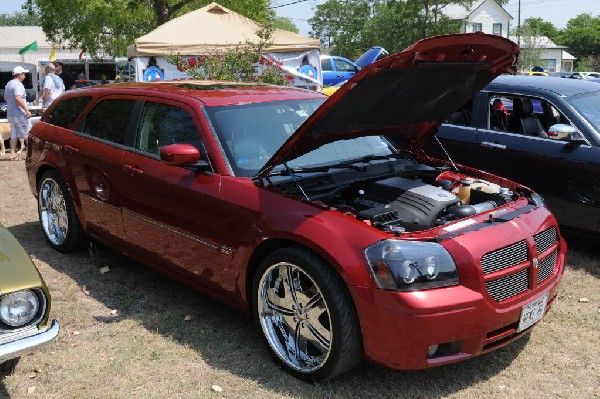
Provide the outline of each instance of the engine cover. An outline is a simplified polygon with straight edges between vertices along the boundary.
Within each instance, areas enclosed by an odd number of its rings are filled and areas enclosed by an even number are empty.
[[[450,205],[456,204],[461,201],[456,195],[437,187],[415,180],[399,177],[395,177],[372,183],[360,189],[357,195],[350,201],[353,207],[359,211],[376,208],[383,208],[388,211],[396,211],[398,216],[402,221],[402,225],[411,230],[415,229],[432,227],[440,214]]]

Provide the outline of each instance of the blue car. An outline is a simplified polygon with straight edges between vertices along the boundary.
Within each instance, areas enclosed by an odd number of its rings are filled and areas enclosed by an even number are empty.
[[[364,67],[389,54],[386,50],[381,47],[377,46],[371,48],[354,62],[340,56],[321,55],[321,64],[323,80],[323,84],[326,86],[332,86],[350,79],[355,74]]]

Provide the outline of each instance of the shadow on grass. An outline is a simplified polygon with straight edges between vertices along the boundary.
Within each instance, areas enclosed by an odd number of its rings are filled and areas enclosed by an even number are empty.
[[[167,337],[198,352],[211,368],[224,370],[259,384],[263,388],[288,396],[307,398],[325,398],[350,397],[373,398],[391,397],[398,398],[441,398],[488,379],[508,367],[523,349],[529,339],[529,335],[502,349],[462,363],[421,371],[398,371],[364,363],[356,369],[332,381],[320,384],[306,384],[290,376],[277,367],[262,344],[259,335],[249,317],[131,260],[111,250],[102,250],[100,263],[85,251],[66,255],[58,253],[45,244],[37,223],[28,223],[9,228],[22,243],[32,243],[25,247],[26,251],[59,272],[67,275],[81,286],[86,286],[92,297],[111,309],[118,309],[118,317],[94,317],[99,323],[116,323],[126,319],[139,321],[148,330]],[[186,314],[193,315],[193,320],[186,323],[181,322]],[[108,265],[110,273],[100,274],[99,268]],[[0,383],[0,394],[6,392]],[[396,340],[402,337],[389,337]]]
[[[9,398],[10,398],[9,394],[6,389],[4,385],[4,383],[2,379],[0,379],[0,399]]]
[[[588,236],[576,234],[571,232],[565,231],[563,234],[567,242],[568,246],[567,265],[573,269],[587,271],[596,278],[600,278],[600,251],[599,249],[600,239]]]

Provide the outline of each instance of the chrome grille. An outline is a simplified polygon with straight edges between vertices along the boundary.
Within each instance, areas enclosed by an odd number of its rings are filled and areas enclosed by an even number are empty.
[[[489,294],[494,300],[499,302],[528,290],[528,269],[524,269],[517,273],[492,281],[486,282],[486,288]]]
[[[556,264],[557,258],[557,251],[554,251],[552,254],[539,262],[537,282],[540,283],[552,275]]]
[[[489,274],[524,262],[528,260],[528,252],[526,242],[527,241],[523,240],[516,243],[492,252],[485,254],[481,259],[481,265],[484,274]]]
[[[534,239],[538,254],[542,253],[549,248],[555,243],[557,242],[557,231],[555,227],[552,227],[542,232],[534,235]]]

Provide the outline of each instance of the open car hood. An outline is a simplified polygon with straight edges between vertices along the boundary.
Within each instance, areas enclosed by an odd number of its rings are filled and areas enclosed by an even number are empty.
[[[382,54],[385,56],[389,55],[387,51],[381,47],[377,46],[371,48],[361,55],[355,62],[361,69],[376,61]]]
[[[438,126],[499,74],[512,70],[517,61],[519,50],[517,44],[503,37],[477,32],[473,33],[436,36],[419,41],[405,50],[382,59],[361,70],[322,104],[278,150],[259,172],[258,176],[267,174],[274,166],[298,157],[331,142],[363,136],[385,135],[393,139],[395,146],[411,150],[417,149],[436,132]]]

